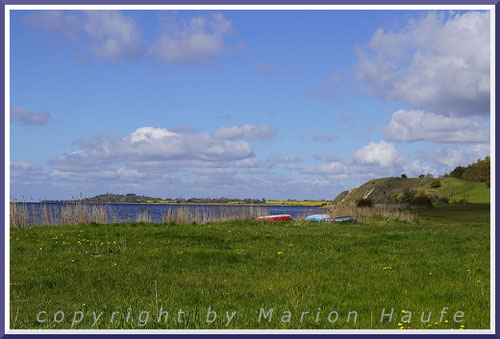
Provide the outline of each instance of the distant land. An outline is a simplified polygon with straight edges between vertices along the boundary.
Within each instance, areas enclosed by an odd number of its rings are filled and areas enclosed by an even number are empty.
[[[291,205],[300,205],[321,206],[327,204],[332,201],[318,200],[309,200],[303,201],[291,200],[279,200],[253,199],[249,198],[239,199],[232,199],[223,197],[219,198],[191,198],[187,199],[181,198],[168,198],[164,199],[160,198],[141,195],[137,195],[133,193],[129,193],[124,195],[118,194],[107,193],[88,198],[81,198],[70,200],[44,200],[43,203],[54,202],[74,202],[76,201],[86,203],[143,203],[188,204],[262,204]]]

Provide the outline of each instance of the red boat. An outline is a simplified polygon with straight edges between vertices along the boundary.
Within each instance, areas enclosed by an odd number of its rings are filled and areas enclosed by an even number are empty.
[[[292,220],[292,217],[288,214],[282,214],[280,215],[261,216],[256,219],[258,221],[283,221]]]

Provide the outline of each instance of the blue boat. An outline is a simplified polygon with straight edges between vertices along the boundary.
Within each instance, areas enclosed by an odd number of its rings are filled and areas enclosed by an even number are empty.
[[[358,221],[357,218],[356,218],[352,216],[344,216],[340,217],[336,217],[335,219],[335,222],[349,222],[354,223]]]
[[[317,214],[315,215],[311,215],[305,218],[305,220],[310,221],[333,221],[332,217],[330,215],[326,214]]]

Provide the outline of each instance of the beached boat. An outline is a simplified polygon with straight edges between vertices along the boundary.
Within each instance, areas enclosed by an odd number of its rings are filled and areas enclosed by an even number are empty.
[[[335,222],[349,222],[354,223],[358,221],[357,218],[356,218],[352,216],[344,216],[340,217],[336,217],[335,219]]]
[[[292,220],[292,217],[288,214],[279,214],[281,215],[276,215],[262,216],[257,218],[256,220],[261,221],[283,221]]]
[[[305,220],[310,221],[333,221],[332,217],[330,215],[326,214],[314,214],[316,215],[311,215],[305,218]]]

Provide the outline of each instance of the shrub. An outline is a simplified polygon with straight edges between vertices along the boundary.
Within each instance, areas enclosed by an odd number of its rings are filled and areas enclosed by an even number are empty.
[[[430,185],[431,188],[437,188],[441,187],[441,181],[438,179],[436,179],[432,181]]]
[[[416,196],[411,200],[410,205],[414,207],[421,207],[425,208],[429,207],[433,207],[432,202],[432,201],[428,196],[424,196],[420,195],[422,196]]]
[[[362,198],[357,201],[357,207],[372,207],[373,205],[373,203],[371,199],[367,198]]]
[[[398,197],[399,202],[405,204],[409,204],[414,198],[416,194],[417,193],[413,190],[408,189],[410,188],[405,188],[401,194]]]
[[[445,197],[440,197],[442,198],[437,199],[436,203],[441,204],[448,204],[449,202],[449,198]]]
[[[401,174],[401,178],[407,179],[407,175],[405,174]]]

